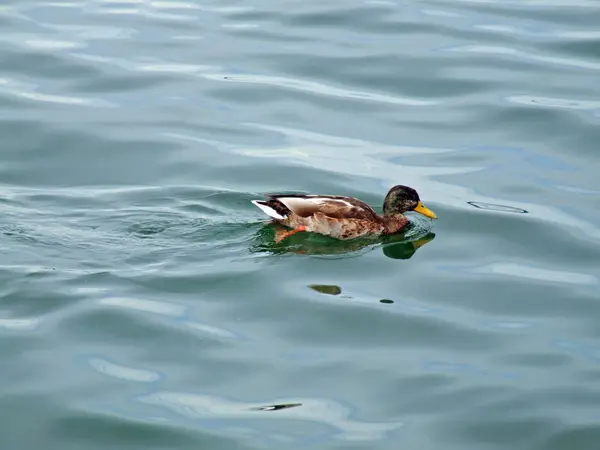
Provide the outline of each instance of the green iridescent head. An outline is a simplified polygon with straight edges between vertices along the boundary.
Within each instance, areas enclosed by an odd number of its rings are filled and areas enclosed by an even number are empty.
[[[431,219],[437,219],[436,214],[423,205],[416,190],[410,187],[402,185],[397,185],[392,187],[386,196],[384,202],[383,210],[385,215],[400,214],[410,211],[414,211],[423,215]]]

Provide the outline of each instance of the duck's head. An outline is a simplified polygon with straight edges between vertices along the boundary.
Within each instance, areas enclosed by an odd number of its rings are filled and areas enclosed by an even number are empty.
[[[431,219],[437,219],[437,216],[422,203],[416,190],[410,187],[402,185],[398,185],[393,187],[392,187],[386,196],[383,207],[384,215],[397,214],[401,214],[410,211],[414,211],[423,215]]]

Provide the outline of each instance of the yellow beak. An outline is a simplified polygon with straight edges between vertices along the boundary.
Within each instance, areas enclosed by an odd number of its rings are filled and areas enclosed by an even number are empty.
[[[424,205],[419,201],[417,205],[414,209],[414,211],[432,219],[437,219],[437,215],[430,210]]]

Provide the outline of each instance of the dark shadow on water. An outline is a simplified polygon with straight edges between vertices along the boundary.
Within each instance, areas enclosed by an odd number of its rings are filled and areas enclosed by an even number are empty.
[[[314,285],[309,285],[308,287],[320,293],[330,295],[340,295],[342,292],[342,288],[336,285],[320,285],[312,284]]]
[[[278,411],[283,409],[287,409],[297,407],[303,405],[300,403],[291,403],[287,404],[281,404],[269,405],[257,407],[253,407],[249,408],[249,410],[254,411]]]
[[[335,296],[342,294],[342,289],[340,286],[334,285],[316,284],[312,284],[307,286],[313,290],[322,294],[330,295]],[[395,301],[388,299],[382,299],[378,302],[385,304],[393,304]],[[345,295],[341,297],[349,298],[353,298],[351,296]]]
[[[373,250],[378,246],[382,249],[383,254],[389,258],[406,260],[411,258],[419,248],[432,241],[435,237],[435,233],[428,231],[422,232],[419,236],[409,232],[390,236],[371,238],[360,238],[344,241],[331,238],[313,233],[299,233],[291,236],[279,243],[274,242],[275,230],[283,228],[275,224],[268,224],[258,231],[254,243],[251,247],[252,252],[265,252],[276,254],[294,253],[315,256],[358,256]]]

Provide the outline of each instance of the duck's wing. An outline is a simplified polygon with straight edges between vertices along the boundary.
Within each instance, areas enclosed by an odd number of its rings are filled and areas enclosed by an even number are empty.
[[[263,203],[275,210],[279,215],[284,217],[292,213],[302,217],[307,217],[319,213],[331,218],[338,219],[379,220],[374,210],[367,204],[355,198],[343,196],[325,195],[291,194],[267,194],[269,200]]]

